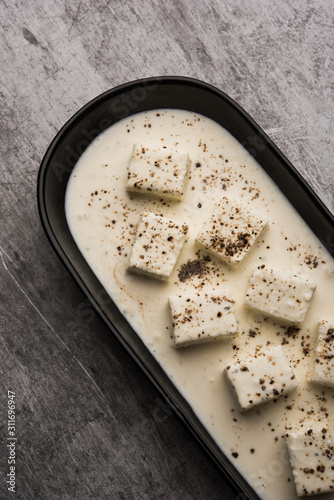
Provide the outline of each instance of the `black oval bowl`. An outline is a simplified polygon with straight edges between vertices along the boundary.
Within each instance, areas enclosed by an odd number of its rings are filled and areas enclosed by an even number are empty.
[[[186,425],[240,496],[245,499],[259,499],[257,495],[222,452],[198,420],[192,410],[114,304],[82,256],[71,235],[65,216],[65,194],[68,180],[72,170],[82,153],[97,135],[116,122],[138,112],[160,108],[184,109],[202,114],[214,120],[228,130],[253,156],[276,183],[327,249],[334,256],[334,218],[296,170],[248,114],[227,95],[210,85],[194,79],[182,77],[154,77],[124,84],[101,94],[83,107],[61,129],[49,147],[42,161],[38,176],[38,207],[43,228],[53,248],[72,276],[113,333],[139,365]]]

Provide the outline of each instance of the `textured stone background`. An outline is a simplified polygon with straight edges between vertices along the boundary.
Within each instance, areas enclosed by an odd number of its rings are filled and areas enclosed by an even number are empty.
[[[145,0],[141,1],[113,0],[58,0],[2,0],[0,7],[1,38],[0,107],[1,203],[1,238],[0,429],[0,498],[7,498],[6,485],[6,403],[7,389],[16,391],[18,436],[17,499],[186,499],[236,499],[235,495],[141,372],[111,335],[53,253],[40,226],[36,203],[36,181],[39,164],[48,145],[57,131],[71,115],[89,100],[110,87],[142,77],[162,75],[183,75],[198,78],[217,86],[241,104],[262,127],[303,175],[330,210],[334,210],[333,131],[333,75],[334,5],[332,0],[291,0],[270,2],[266,0],[201,0]]]

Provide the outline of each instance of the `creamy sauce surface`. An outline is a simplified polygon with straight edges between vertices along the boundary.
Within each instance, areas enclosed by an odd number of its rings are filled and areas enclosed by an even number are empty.
[[[218,124],[206,117],[182,110],[154,110],[136,114],[117,123],[98,136],[80,158],[71,176],[66,193],[66,214],[71,232],[81,252],[110,296],[169,376],[222,450],[263,500],[293,500],[297,498],[284,438],[286,426],[300,427],[307,418],[328,420],[333,435],[334,391],[306,381],[310,370],[319,319],[333,320],[333,304],[334,264],[332,258],[266,173],[240,143]],[[173,347],[171,319],[168,304],[168,296],[196,291],[215,290],[228,287],[234,299],[240,334],[235,338],[177,349]],[[223,373],[227,365],[269,343],[281,345],[298,379],[299,387],[289,395],[241,413]],[[210,256],[195,245],[194,240],[215,205],[224,195],[253,208],[269,221],[268,227],[243,261],[234,269]],[[256,267],[263,264],[274,269],[306,274],[318,284],[305,321],[300,328],[292,328],[274,319],[266,318],[242,305],[249,279]],[[168,283],[127,272],[127,263],[140,217],[146,211],[190,225],[187,239]],[[126,192],[127,170],[134,142],[188,152],[191,160],[182,201],[173,201]],[[323,494],[312,498],[333,499],[333,494]]]

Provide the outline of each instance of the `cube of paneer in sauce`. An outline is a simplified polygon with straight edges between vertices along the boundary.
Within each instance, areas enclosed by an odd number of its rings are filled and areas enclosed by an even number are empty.
[[[188,227],[186,224],[178,224],[171,220],[151,213],[145,213],[142,217],[139,223],[134,243],[131,252],[128,265],[128,270],[147,275],[162,280],[168,280],[169,277],[173,270],[187,235]]]
[[[253,246],[266,226],[268,221],[256,214],[247,206],[243,206],[225,197],[215,207],[210,217],[202,228],[195,241],[208,251],[229,264],[236,265],[243,259]]]
[[[305,276],[269,269],[262,265],[254,271],[249,283],[249,287],[244,300],[244,304],[261,312],[287,322],[301,324],[304,320],[306,315],[314,292],[317,284]]]
[[[237,321],[234,312],[234,300],[232,299],[229,290],[222,290],[216,291],[199,292],[170,297],[169,302],[172,316],[174,343],[175,347],[181,347],[196,343],[218,340],[226,337],[235,336],[238,332]]]
[[[297,495],[301,497],[328,492],[334,492],[334,449],[327,422],[322,422],[310,422],[308,426],[304,423],[302,427],[295,431],[287,433],[286,440],[288,448],[289,457],[292,468]]]
[[[313,373],[310,379],[314,382],[328,386],[334,387],[334,321],[328,321],[322,320],[318,326],[318,336],[315,351]]]
[[[229,382],[236,396],[242,412],[255,406],[287,394],[299,385],[280,344],[262,350],[254,355],[250,355],[227,366],[225,371]]]
[[[161,147],[150,147],[138,144],[134,144],[130,163],[128,169],[128,178],[126,187],[127,191],[147,193],[157,196],[180,199],[183,194],[186,175],[189,163],[189,157],[188,153],[174,151]]]

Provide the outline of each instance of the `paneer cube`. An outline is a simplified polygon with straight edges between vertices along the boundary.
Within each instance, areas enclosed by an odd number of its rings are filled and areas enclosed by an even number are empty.
[[[175,347],[181,347],[196,343],[217,340],[226,337],[236,335],[238,332],[237,320],[234,314],[234,303],[227,289],[218,291],[199,292],[170,297],[169,302],[173,323],[173,329],[174,343]]]
[[[334,449],[327,423],[320,422],[310,422],[309,425],[303,425],[303,427],[294,432],[288,432],[286,438],[290,461],[293,473],[297,495],[301,497],[328,492],[334,492]]]
[[[186,224],[178,224],[166,218],[149,213],[145,213],[142,217],[139,223],[134,243],[131,252],[127,269],[162,280],[168,280],[169,277],[173,270],[187,235],[188,227]]]
[[[244,304],[268,315],[290,323],[301,324],[304,320],[307,312],[314,292],[317,284],[306,277],[290,273],[278,271],[261,266],[254,271],[250,281],[250,285],[248,289],[244,300]]]
[[[222,260],[232,265],[238,264],[245,256],[252,247],[268,223],[264,218],[254,213],[246,206],[242,206],[225,197],[216,205],[210,217],[204,225],[196,239],[197,243]]]
[[[260,351],[253,356],[249,355],[244,359],[236,362],[226,367],[226,374],[230,384],[234,391],[242,412],[260,404],[287,394],[298,386],[296,378],[280,345],[274,345]]]
[[[128,177],[126,190],[136,192],[149,193],[156,196],[174,198],[180,199],[183,194],[185,179],[189,162],[189,157],[188,153],[178,152],[161,147],[150,147],[139,144],[134,144],[130,163],[128,169]]]
[[[333,387],[334,387],[334,321],[329,322],[324,320],[319,323],[317,344],[315,351],[315,358],[312,378],[312,381],[318,383]]]

